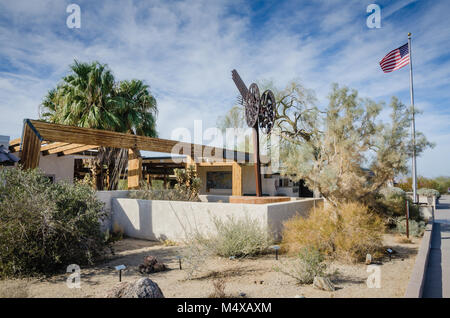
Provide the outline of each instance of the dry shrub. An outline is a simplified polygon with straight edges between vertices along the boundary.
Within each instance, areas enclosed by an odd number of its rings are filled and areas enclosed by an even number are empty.
[[[346,203],[335,207],[331,206],[327,207],[321,206],[312,210],[309,216],[306,219],[298,215],[284,223],[283,240],[283,247],[292,253],[298,253],[303,247],[311,247],[316,249],[325,255],[332,258],[336,258],[347,261],[363,261],[367,253],[372,254],[382,248],[382,235],[384,232],[384,225],[382,219],[368,209],[368,207],[359,203]]]
[[[213,291],[209,296],[209,298],[226,298],[227,296],[225,292],[226,282],[227,281],[223,278],[218,278],[220,279],[215,280],[212,282],[213,286]]]

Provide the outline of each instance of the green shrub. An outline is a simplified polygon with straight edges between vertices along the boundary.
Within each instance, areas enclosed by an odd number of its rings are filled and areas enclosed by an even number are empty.
[[[270,234],[267,228],[258,221],[247,216],[239,218],[229,217],[225,220],[221,220],[213,216],[214,230],[212,234],[208,235],[197,233],[193,236],[192,240],[207,249],[212,251],[216,255],[224,257],[229,257],[233,256],[239,258],[239,257],[254,256],[265,253],[273,242]]]
[[[130,192],[129,196],[130,198],[147,200],[160,200],[183,201],[192,201],[196,202],[200,201],[198,196],[201,184],[201,182],[197,175],[196,171],[192,166],[187,169],[174,169],[177,181],[177,183],[173,189],[165,188],[161,182],[154,182],[157,180],[152,180],[152,186],[145,182],[142,182],[139,190]]]
[[[185,243],[186,248],[182,251],[188,278],[189,280],[195,272],[200,270],[206,259],[211,256],[231,257],[240,258],[250,256],[254,256],[266,253],[273,242],[272,236],[267,227],[261,224],[258,220],[249,218],[247,215],[240,218],[229,217],[225,220],[221,220],[215,217],[212,217],[214,228],[210,234],[204,234],[196,231],[186,237]]]
[[[434,196],[438,199],[439,199],[441,195],[439,191],[434,189],[422,188],[420,189],[418,189],[417,192],[418,195],[430,197]]]
[[[421,219],[420,211],[418,206],[414,204],[412,200],[402,189],[394,187],[388,187],[381,190],[375,203],[372,208],[382,215],[388,217],[398,217],[406,215],[406,202],[409,201],[409,214],[410,218],[415,220],[420,221]]]
[[[100,228],[100,222],[105,216],[103,209],[103,203],[97,199],[95,193],[88,185],[59,183],[52,184],[39,170],[3,169],[0,174],[0,276],[13,276],[36,275],[44,273],[52,273],[73,263],[78,265],[91,264],[105,252],[106,242]]]
[[[420,221],[418,222],[414,220],[409,220],[409,231],[410,235],[417,237],[418,237],[422,236],[425,230],[426,225],[424,221]],[[395,231],[402,234],[406,234],[406,217],[399,217],[395,219],[395,223],[396,225]]]
[[[294,278],[301,284],[312,284],[315,276],[325,276],[327,268],[327,266],[324,260],[324,256],[317,249],[310,247],[303,247],[298,254],[294,261],[286,262],[281,261],[282,266],[274,268]]]
[[[297,253],[305,247],[311,247],[316,249],[325,255],[334,258],[350,261],[363,261],[368,253],[372,254],[379,250],[382,246],[382,236],[384,232],[384,225],[382,219],[374,213],[370,211],[368,207],[359,203],[346,203],[335,207],[331,206],[327,207],[321,206],[312,210],[307,218],[297,215],[284,223],[283,238],[282,247],[292,253]]]

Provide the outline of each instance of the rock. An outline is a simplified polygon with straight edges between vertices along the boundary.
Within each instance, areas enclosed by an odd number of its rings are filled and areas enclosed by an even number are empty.
[[[123,282],[119,283],[115,286],[107,293],[106,297],[109,298],[164,298],[164,296],[158,285],[154,282],[148,278],[142,278],[138,280],[133,282]]]
[[[146,274],[163,271],[167,269],[166,265],[158,261],[156,257],[152,256],[145,256],[143,264],[140,264],[138,268],[140,273],[143,274],[147,273]]]
[[[372,256],[371,254],[367,254],[366,257],[365,263],[366,265],[370,265],[372,262]]]
[[[326,277],[322,277],[316,276],[315,278],[314,276],[313,287],[314,287],[321,290],[330,291],[335,291],[335,287],[330,280]]]

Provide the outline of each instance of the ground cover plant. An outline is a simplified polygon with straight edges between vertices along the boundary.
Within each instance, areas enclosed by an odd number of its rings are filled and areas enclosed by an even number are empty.
[[[97,199],[95,193],[89,186],[81,184],[51,183],[49,179],[38,170],[24,170],[17,168],[0,170],[0,277],[13,276],[23,276],[53,273],[71,264],[92,264],[104,254],[107,243],[100,227],[102,219],[106,216],[103,210],[103,203]]]

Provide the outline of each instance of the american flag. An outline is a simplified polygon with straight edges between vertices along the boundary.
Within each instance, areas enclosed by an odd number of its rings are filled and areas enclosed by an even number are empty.
[[[407,65],[410,61],[410,57],[408,43],[407,43],[402,46],[390,52],[380,61],[380,65],[384,73],[388,73],[399,69]]]

